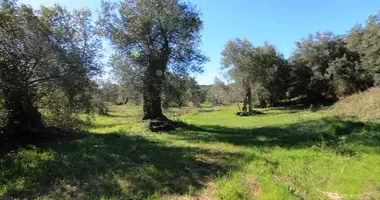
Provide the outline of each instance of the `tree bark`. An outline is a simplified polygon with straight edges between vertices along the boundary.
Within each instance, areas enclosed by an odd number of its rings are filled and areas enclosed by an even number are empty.
[[[144,115],[143,116],[143,120],[154,120],[169,121],[163,114],[161,104],[161,90],[165,71],[167,63],[166,59],[161,60],[157,60],[151,61],[145,75],[144,83],[143,100],[144,103],[143,108]]]

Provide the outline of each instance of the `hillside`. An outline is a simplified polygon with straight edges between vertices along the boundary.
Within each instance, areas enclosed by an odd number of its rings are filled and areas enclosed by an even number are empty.
[[[341,100],[334,105],[331,110],[331,114],[339,116],[350,117],[361,120],[368,121],[380,120],[380,87],[375,87],[368,90],[364,92],[358,93]]]

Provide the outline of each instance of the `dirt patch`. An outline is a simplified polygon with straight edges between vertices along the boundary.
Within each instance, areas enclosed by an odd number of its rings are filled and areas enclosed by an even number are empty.
[[[282,177],[278,174],[274,174],[273,176],[275,181],[277,182],[281,182],[287,184],[285,185],[294,186],[289,177]]]
[[[162,199],[169,200],[217,200],[217,198],[215,196],[216,191],[216,187],[215,183],[211,182],[205,182],[199,181],[199,184],[204,186],[204,189],[199,192],[196,192],[191,195],[181,196],[166,196],[162,197]]]
[[[371,200],[380,199],[380,187],[377,191],[371,192],[366,192],[360,195],[360,200]]]
[[[344,196],[337,193],[327,192],[320,191],[323,193],[323,194],[327,196],[328,200],[343,200],[344,198]]]
[[[54,196],[68,196],[72,198],[73,198],[77,197],[78,193],[78,186],[68,184],[68,185],[56,187],[52,191],[44,192],[46,196],[47,195],[50,194]]]
[[[216,187],[215,183],[211,182],[206,182],[208,183],[199,183],[205,187],[201,193],[194,193],[192,196],[194,200],[216,200],[217,198],[215,196],[216,191]]]
[[[273,176],[275,181],[277,182],[281,182],[288,186],[291,192],[296,196],[301,199],[307,199],[305,194],[299,190],[296,186],[292,181],[290,177],[282,176],[281,176],[278,174],[274,173]]]
[[[121,189],[124,190],[129,190],[127,189],[131,188],[131,186],[132,184],[128,181],[121,179],[117,179],[117,182]]]
[[[200,155],[196,156],[196,161],[202,164],[208,165],[212,165],[216,163],[217,160],[215,156],[207,155]]]
[[[258,197],[260,193],[260,187],[259,182],[255,181],[257,180],[251,179],[247,181],[249,182],[248,183],[250,188],[251,193],[256,197]]]

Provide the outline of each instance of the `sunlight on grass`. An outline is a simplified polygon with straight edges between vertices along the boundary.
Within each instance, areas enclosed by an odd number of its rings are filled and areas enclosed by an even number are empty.
[[[331,194],[337,194],[348,199],[375,199],[379,197],[380,179],[380,124],[376,122],[364,123],[330,117],[326,112],[318,111],[283,109],[263,109],[264,116],[243,117],[235,116],[236,107],[215,108],[203,108],[181,116],[173,114],[173,118],[181,121],[177,130],[166,133],[151,133],[147,131],[145,123],[140,122],[141,110],[136,106],[113,106],[108,116],[96,116],[93,124],[88,127],[89,135],[80,139],[49,143],[39,149],[24,150],[7,155],[0,159],[0,195],[21,199],[25,197],[44,199],[182,199],[326,199]],[[174,110],[178,113],[186,111]]]

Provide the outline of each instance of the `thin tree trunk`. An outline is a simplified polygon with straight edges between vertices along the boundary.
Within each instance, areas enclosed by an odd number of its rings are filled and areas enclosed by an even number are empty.
[[[247,112],[247,102],[248,104],[247,100],[247,96],[245,95],[243,103],[242,111],[245,113]]]
[[[250,85],[249,85],[246,80],[245,85],[245,93],[243,105],[243,112],[246,113],[247,113],[248,110],[248,113],[252,113],[253,112],[252,99],[251,89]]]
[[[247,94],[248,108],[249,110],[248,111],[251,115],[253,112],[252,97],[251,88],[249,84],[247,87],[247,92],[246,90]]]

